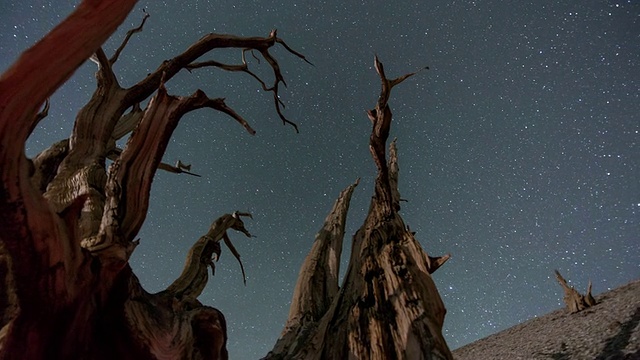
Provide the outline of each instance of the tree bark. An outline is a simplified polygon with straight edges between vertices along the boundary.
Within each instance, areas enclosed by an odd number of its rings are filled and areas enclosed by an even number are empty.
[[[570,313],[576,313],[581,311],[589,307],[596,305],[596,299],[591,295],[592,285],[590,280],[589,282],[586,295],[581,294],[573,287],[568,285],[566,280],[561,275],[558,270],[555,270],[556,279],[562,287],[564,291],[564,295],[563,299]]]
[[[110,59],[100,47],[124,19],[137,1],[131,0],[84,0],[69,17],[26,52],[0,78],[0,241],[0,359],[227,359],[225,317],[216,309],[202,304],[197,300],[208,279],[207,269],[220,254],[220,240],[241,260],[227,233],[228,228],[248,235],[239,212],[224,215],[213,223],[208,233],[198,240],[191,249],[183,272],[171,286],[158,294],[148,294],[141,286],[127,263],[138,242],[135,238],[147,214],[151,183],[158,168],[177,173],[193,174],[180,161],[175,167],[160,162],[171,136],[183,115],[195,109],[210,108],[229,115],[251,134],[256,134],[247,121],[220,98],[210,98],[200,90],[187,97],[169,95],[163,85],[182,69],[192,70],[205,66],[217,66],[229,71],[242,71],[254,77],[265,90],[273,93],[276,111],[283,123],[298,127],[282,114],[278,97],[279,84],[284,82],[278,63],[268,50],[277,45],[306,61],[305,57],[291,49],[273,30],[267,37],[238,37],[231,35],[208,34],[127,90],[120,86],[112,68],[130,37],[141,30],[148,13],[139,27],[128,32],[122,44]],[[26,138],[47,114],[49,96],[90,56],[98,65],[96,90],[88,103],[78,112],[71,137],[53,145],[33,159],[26,158],[24,151]],[[204,64],[195,62],[202,56],[219,47],[237,48],[242,55],[242,65]],[[248,50],[258,53],[272,70],[276,80],[269,86],[249,70],[244,55]],[[116,148],[116,141],[129,133],[129,139],[124,149]],[[105,158],[115,160],[107,172]],[[151,97],[145,110],[138,105]]]
[[[265,359],[453,359],[441,332],[446,310],[431,276],[450,256],[430,257],[423,250],[411,231],[405,225],[399,213],[400,196],[397,187],[398,169],[395,142],[390,144],[390,159],[386,160],[386,147],[391,121],[391,113],[388,103],[392,87],[416,73],[410,73],[392,80],[387,79],[382,65],[376,56],[375,65],[382,82],[382,90],[375,108],[367,112],[373,126],[370,141],[371,154],[378,169],[372,201],[364,223],[354,236],[350,261],[342,286],[338,288],[336,266],[340,252],[336,247],[341,246],[348,204],[356,182],[341,193],[318,236],[301,269],[287,322],[279,340]]]

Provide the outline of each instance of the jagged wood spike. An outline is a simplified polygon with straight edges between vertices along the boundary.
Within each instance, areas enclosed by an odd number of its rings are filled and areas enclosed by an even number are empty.
[[[445,254],[447,255],[436,257],[428,256],[427,268],[429,274],[432,274],[446,262],[450,259],[451,255],[449,254]]]
[[[298,339],[309,328],[315,326],[329,308],[339,289],[338,284],[339,267],[347,215],[352,195],[359,182],[358,178],[354,183],[350,185],[340,193],[320,230],[316,235],[312,248],[304,261],[299,273],[292,299],[288,318],[284,329],[275,347],[273,352],[282,353],[295,352],[295,349],[289,349],[297,338],[299,344],[304,345],[304,339]]]
[[[305,267],[301,268],[299,280],[295,289],[290,314],[290,318],[295,314],[311,312],[315,318],[326,311],[338,291],[338,281],[340,261],[347,216],[352,195],[360,180],[358,179],[341,192],[336,200],[321,229],[316,235],[311,251],[304,263]],[[310,291],[322,289],[322,293],[316,296],[309,294]],[[309,303],[310,298],[314,299],[313,304]]]
[[[585,301],[586,303],[589,307],[592,306],[596,305],[597,303],[595,299],[592,294],[592,284],[590,280],[588,284],[587,292],[585,295]]]

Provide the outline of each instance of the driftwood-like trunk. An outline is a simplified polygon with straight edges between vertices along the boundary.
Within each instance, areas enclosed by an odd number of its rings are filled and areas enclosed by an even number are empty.
[[[568,285],[566,280],[561,275],[558,270],[555,270],[556,279],[562,287],[564,291],[564,295],[563,299],[570,313],[576,313],[585,309],[592,306],[596,305],[596,299],[591,295],[592,288],[592,284],[589,280],[587,291],[585,295],[580,294],[574,287]]]
[[[391,112],[387,103],[392,88],[414,73],[391,80],[386,78],[382,65],[376,57],[375,66],[382,82],[382,90],[375,108],[367,112],[373,126],[370,141],[370,149],[378,170],[374,193],[366,220],[353,237],[351,258],[342,286],[338,286],[338,267],[347,210],[352,193],[358,182],[351,185],[341,193],[318,235],[300,271],[287,322],[280,338],[265,359],[453,359],[441,332],[446,310],[431,276],[450,256],[432,257],[426,254],[399,214],[398,169],[395,142],[391,143],[389,160],[386,159],[386,146],[391,120]]]
[[[0,78],[0,359],[223,359],[227,357],[225,320],[221,313],[197,300],[207,281],[207,268],[220,252],[220,241],[224,241],[239,259],[226,233],[229,228],[248,234],[240,218],[242,213],[224,215],[213,223],[209,232],[195,243],[190,252],[183,273],[165,291],[155,294],[145,293],[127,263],[138,242],[135,238],[146,216],[152,179],[157,169],[191,174],[181,162],[174,166],[160,162],[173,131],[184,114],[197,108],[209,108],[228,114],[251,134],[256,133],[246,121],[220,98],[210,99],[201,90],[188,97],[170,96],[164,87],[179,71],[210,67],[250,74],[265,91],[272,92],[277,113],[284,123],[297,127],[283,116],[278,95],[279,84],[284,82],[278,63],[269,50],[278,44],[301,59],[305,57],[291,49],[273,31],[266,37],[240,37],[209,33],[179,55],[162,63],[157,70],[129,88],[120,87],[112,68],[131,36],[142,29],[147,14],[139,28],[129,31],[123,43],[110,59],[100,47],[127,15],[137,1],[131,0],[84,0],[72,15],[26,52]],[[47,113],[49,96],[90,56],[98,65],[97,88],[87,105],[79,111],[70,137],[55,144],[31,160],[24,153],[26,139]],[[210,61],[201,64],[197,59],[217,48],[238,48],[243,63],[231,65]],[[246,51],[262,57],[273,71],[274,81],[270,87],[250,70],[245,60]],[[116,140],[131,133],[125,149],[116,148]],[[141,110],[139,104],[151,97],[147,107]],[[114,161],[107,171],[106,158]]]

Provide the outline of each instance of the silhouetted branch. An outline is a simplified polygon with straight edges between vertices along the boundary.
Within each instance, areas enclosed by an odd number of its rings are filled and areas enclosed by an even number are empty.
[[[277,30],[272,30],[268,37],[241,37],[225,34],[210,34],[205,36],[191,46],[181,54],[165,62],[157,69],[141,81],[127,90],[126,100],[132,103],[142,101],[158,88],[162,79],[167,82],[182,69],[190,70],[205,66],[214,66],[229,71],[241,71],[247,73],[259,80],[265,91],[272,91],[277,113],[284,124],[289,124],[298,132],[298,126],[286,118],[280,108],[284,106],[279,97],[279,82],[286,84],[277,61],[268,51],[271,47],[278,43],[282,44],[287,51],[309,63],[305,57],[292,49],[277,37]],[[271,67],[275,78],[273,85],[269,87],[247,68],[244,56],[244,52],[253,50],[258,51]],[[215,48],[237,48],[243,51],[243,65],[230,65],[212,61],[198,63],[194,61]]]
[[[140,25],[137,28],[131,29],[127,32],[125,37],[122,43],[115,52],[113,56],[109,60],[110,64],[112,65],[118,60],[119,56],[128,43],[132,35],[136,33],[141,32],[146,21],[150,15],[144,8],[143,11],[144,15]]]
[[[383,65],[376,55],[374,58],[374,65],[381,81],[381,91],[374,109],[366,111],[373,126],[370,137],[369,148],[375,164],[378,170],[378,176],[376,180],[376,196],[378,196],[383,200],[379,203],[389,209],[383,211],[388,215],[393,211],[399,210],[399,194],[393,195],[392,190],[386,156],[386,143],[388,139],[391,125],[392,115],[388,102],[390,97],[392,88],[411,76],[415,75],[418,71],[403,75],[395,79],[389,80],[386,76]]]

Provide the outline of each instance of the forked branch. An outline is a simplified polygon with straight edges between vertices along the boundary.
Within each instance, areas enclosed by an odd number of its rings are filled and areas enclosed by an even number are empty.
[[[379,60],[377,56],[374,57],[374,66],[381,80],[381,91],[374,109],[366,111],[373,126],[370,137],[369,148],[374,161],[378,170],[378,175],[376,181],[376,196],[381,198],[380,204],[387,208],[384,212],[388,216],[391,212],[399,210],[399,198],[395,202],[390,181],[396,181],[390,178],[386,157],[386,143],[388,139],[390,130],[392,115],[388,102],[393,87],[422,70],[429,68],[426,67],[415,72],[406,74],[394,79],[388,79],[385,74],[383,65]]]
[[[126,98],[131,104],[142,101],[158,88],[162,79],[166,82],[182,69],[190,70],[206,66],[214,66],[229,71],[239,71],[246,72],[260,81],[264,90],[272,92],[277,113],[284,124],[289,124],[298,132],[297,125],[285,117],[281,110],[282,104],[279,98],[278,88],[281,81],[286,87],[286,83],[282,74],[277,60],[269,53],[269,49],[276,44],[280,44],[289,52],[310,64],[305,56],[293,50],[281,39],[277,37],[277,30],[272,30],[268,37],[241,37],[225,34],[210,34],[205,36],[191,46],[181,54],[165,62],[151,74],[128,90]],[[243,65],[228,65],[213,61],[203,62],[195,62],[202,56],[216,48],[235,48],[242,49],[243,53],[252,50],[258,51],[271,67],[274,75],[274,83],[269,87],[247,68],[243,54]]]

